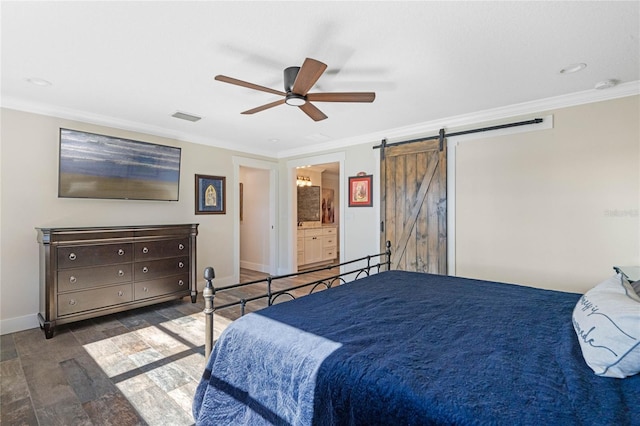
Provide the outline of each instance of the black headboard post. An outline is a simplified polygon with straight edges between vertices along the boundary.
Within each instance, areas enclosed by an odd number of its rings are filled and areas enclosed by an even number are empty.
[[[386,256],[386,261],[387,271],[391,270],[391,243],[388,239],[386,242],[386,252],[385,250]]]
[[[213,267],[206,267],[204,270],[204,277],[206,281],[206,285],[203,291],[203,296],[205,303],[205,307],[204,311],[206,324],[205,322],[206,331],[205,332],[205,359],[208,359],[213,346],[214,336],[213,311],[214,313],[213,303],[215,295],[215,290],[212,281],[215,277],[215,273]]]

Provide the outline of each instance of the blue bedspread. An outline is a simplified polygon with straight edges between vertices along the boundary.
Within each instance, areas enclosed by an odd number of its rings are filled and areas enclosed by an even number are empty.
[[[555,425],[640,425],[640,375],[622,379],[597,377],[584,362],[571,322],[571,313],[580,295],[483,281],[396,271],[389,271],[250,314],[232,323],[215,345],[195,397],[193,411],[197,424],[386,425],[454,424]]]

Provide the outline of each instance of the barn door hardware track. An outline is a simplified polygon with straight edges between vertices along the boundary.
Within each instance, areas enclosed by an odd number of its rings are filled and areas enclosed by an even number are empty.
[[[541,117],[536,119],[493,126],[462,131],[450,133],[445,133],[445,129],[440,129],[439,134],[438,135],[422,137],[415,139],[392,143],[388,143],[386,139],[383,139],[382,143],[373,147],[373,149],[387,148],[388,147],[429,140],[440,140],[440,149],[443,149],[443,142],[444,138],[476,133],[484,132],[508,128],[540,123],[544,121]]]

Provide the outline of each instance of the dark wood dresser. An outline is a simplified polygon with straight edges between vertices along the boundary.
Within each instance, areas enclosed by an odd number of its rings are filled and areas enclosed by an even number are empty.
[[[40,310],[38,317],[47,339],[53,337],[56,325],[68,323],[188,296],[195,304],[197,293],[196,258],[196,240],[198,224],[148,226],[68,228],[37,228],[37,239],[40,246]]]

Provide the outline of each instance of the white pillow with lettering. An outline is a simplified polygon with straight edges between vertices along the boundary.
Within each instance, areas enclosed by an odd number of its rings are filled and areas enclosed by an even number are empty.
[[[626,279],[621,279],[621,275],[616,275],[598,285],[583,295],[574,308],[572,320],[581,348],[584,359],[591,369],[599,376],[622,378],[640,373],[640,298]]]

